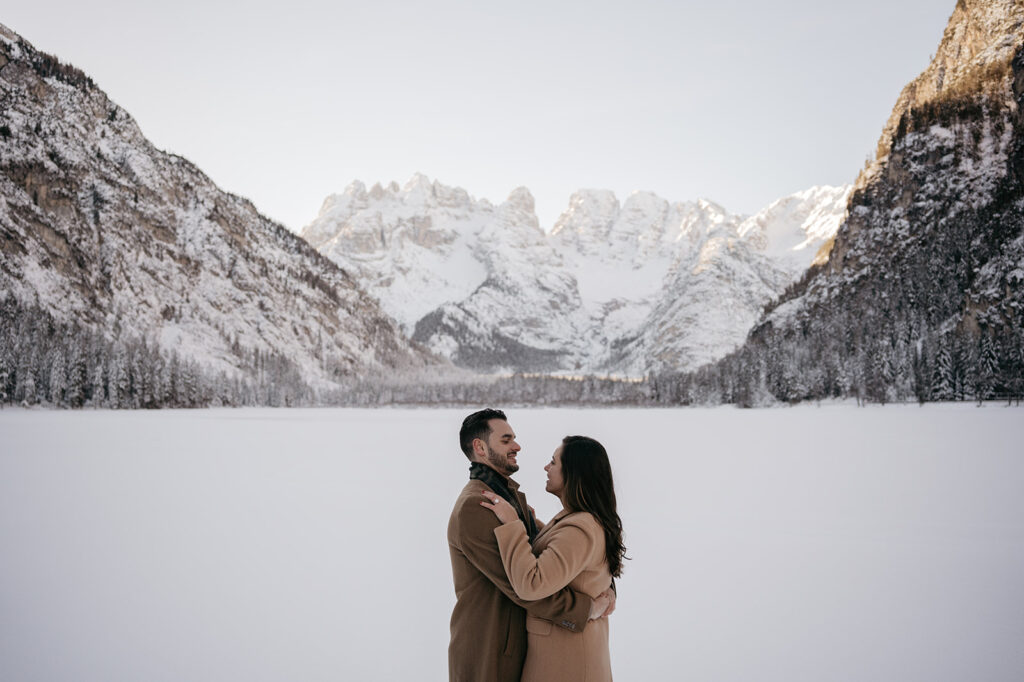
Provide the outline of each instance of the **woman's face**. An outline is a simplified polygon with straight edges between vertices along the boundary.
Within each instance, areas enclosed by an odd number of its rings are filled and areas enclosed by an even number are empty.
[[[563,447],[559,446],[554,452],[551,460],[544,468],[547,473],[546,491],[556,496],[560,496],[564,487],[564,480],[562,475],[561,460]]]

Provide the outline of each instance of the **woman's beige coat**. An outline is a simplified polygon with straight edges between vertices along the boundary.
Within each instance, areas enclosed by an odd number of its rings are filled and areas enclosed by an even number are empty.
[[[537,536],[531,549],[525,528],[521,521],[500,525],[495,530],[503,563],[512,586],[518,596],[525,600],[542,599],[569,585],[572,589],[594,598],[610,586],[611,580],[606,557],[604,530],[591,514],[584,512],[570,513],[564,510],[552,519]],[[608,619],[593,620],[582,633],[573,633],[554,626],[550,621],[527,615],[526,627],[528,640],[526,660],[521,682],[607,682],[612,680],[608,640]]]

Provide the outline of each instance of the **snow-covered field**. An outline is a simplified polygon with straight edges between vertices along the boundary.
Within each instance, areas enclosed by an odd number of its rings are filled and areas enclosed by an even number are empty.
[[[467,410],[229,410],[146,412],[62,412],[0,410],[0,680],[16,682],[415,680],[446,680],[447,627],[453,596],[444,530],[451,504],[464,482],[467,463],[457,448],[457,428]],[[1024,411],[993,405],[855,407],[833,406],[761,410],[509,410],[524,449],[518,477],[542,518],[556,512],[556,501],[543,492],[543,465],[563,434],[582,433],[602,439],[613,459],[630,557],[611,624],[613,666],[617,680],[928,682],[974,680],[1020,682],[1024,675]]]

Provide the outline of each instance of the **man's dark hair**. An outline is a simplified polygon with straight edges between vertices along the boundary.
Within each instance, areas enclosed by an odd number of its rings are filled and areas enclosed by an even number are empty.
[[[471,414],[464,419],[459,435],[460,446],[465,455],[472,461],[473,448],[472,444],[475,439],[480,438],[486,442],[492,431],[489,425],[490,419],[498,419],[507,421],[504,411],[488,408]]]

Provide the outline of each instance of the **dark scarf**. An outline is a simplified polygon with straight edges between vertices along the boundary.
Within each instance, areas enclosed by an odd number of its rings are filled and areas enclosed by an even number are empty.
[[[533,516],[527,509],[523,509],[517,496],[509,489],[507,480],[490,467],[479,462],[473,462],[470,467],[470,479],[479,480],[490,488],[495,493],[500,496],[512,505],[526,529],[531,545],[538,532]]]

